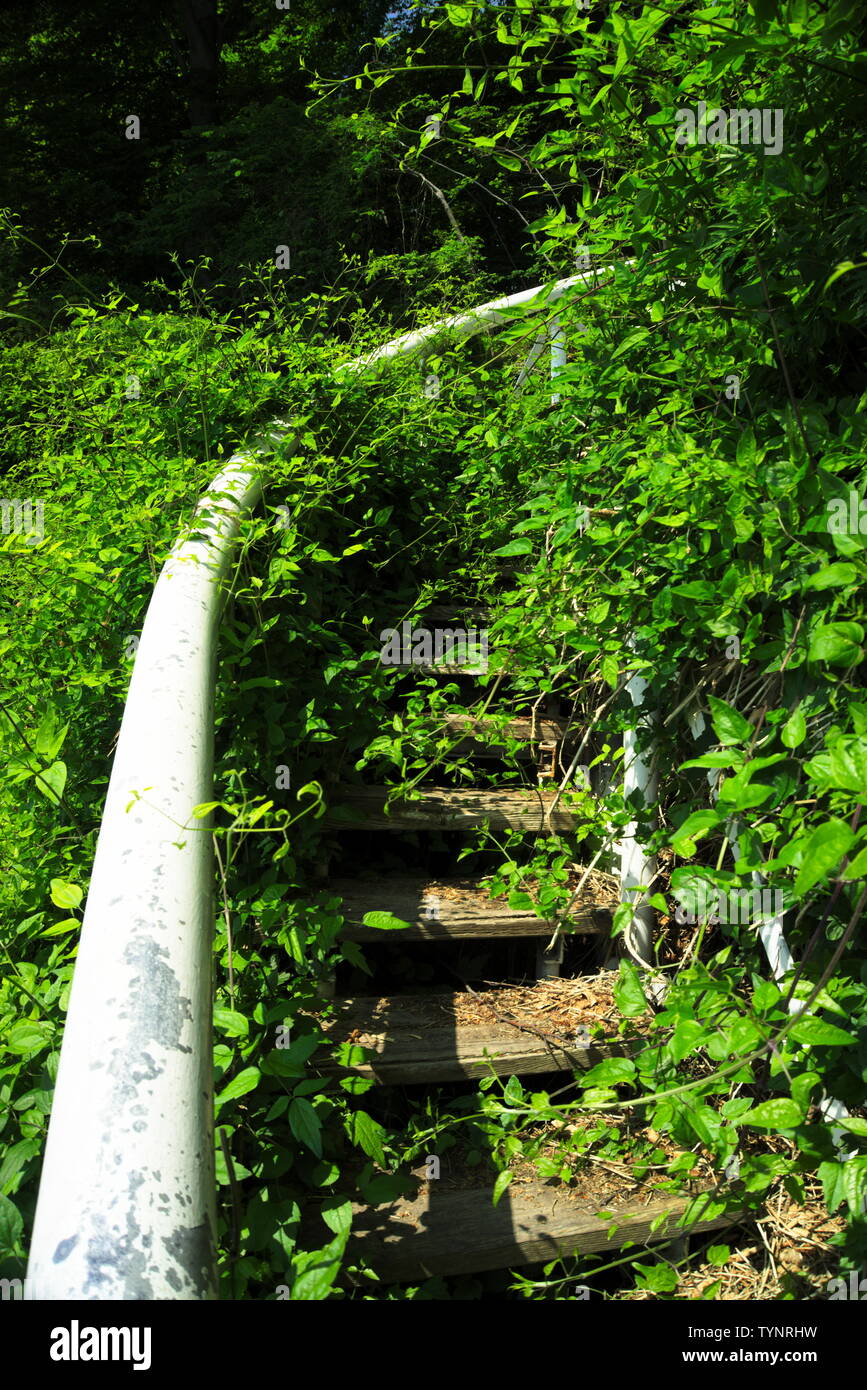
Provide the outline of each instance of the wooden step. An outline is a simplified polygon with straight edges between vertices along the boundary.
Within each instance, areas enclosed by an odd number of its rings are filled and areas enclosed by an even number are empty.
[[[493,617],[493,611],[489,608],[470,604],[466,605],[456,603],[450,605],[444,604],[432,605],[424,609],[422,613],[413,620],[418,626],[425,625],[449,626],[460,625],[478,627],[489,623]]]
[[[576,739],[579,731],[573,723],[570,729],[569,720],[544,715],[536,718],[522,718],[511,720],[499,729],[494,721],[459,715],[453,715],[446,718],[446,731],[477,740],[501,738],[505,735],[526,743],[559,742],[566,738],[567,732]]]
[[[557,795],[554,791],[528,788],[514,791],[436,788],[422,789],[419,800],[393,802],[386,813],[387,787],[337,785],[332,792],[332,803],[327,813],[327,821],[336,826],[374,830],[416,830],[420,829],[465,830],[481,826],[487,822],[492,829],[510,829],[539,833],[567,831],[579,822],[561,799],[549,822],[545,819]]]
[[[441,1275],[461,1275],[614,1250],[629,1242],[648,1246],[685,1233],[676,1224],[694,1198],[648,1191],[610,1205],[604,1199],[582,1196],[579,1178],[574,1185],[553,1181],[513,1181],[494,1208],[491,1187],[449,1189],[435,1181],[419,1185],[418,1194],[375,1206],[353,1205],[353,1223],[347,1251],[349,1261],[367,1263],[383,1281],[396,1283]],[[714,1230],[731,1223],[737,1216],[712,1216],[689,1226],[690,1233]]]
[[[335,1000],[335,1017],[321,1022],[333,1045],[349,1043],[371,1054],[364,1060],[349,1064],[329,1057],[318,1064],[323,1072],[356,1075],[377,1080],[381,1084],[409,1084],[451,1081],[490,1075],[492,1069],[501,1076],[590,1068],[606,1057],[626,1055],[635,1049],[623,1041],[589,1046],[579,1038],[576,1026],[569,1038],[536,1009],[499,1010],[518,1020],[522,1026],[503,1021],[484,1005],[485,995],[429,994]],[[547,983],[580,987],[580,982],[544,981],[525,990],[541,999]],[[461,1021],[469,1015],[479,1021]]]
[[[570,742],[576,740],[580,731],[574,724],[570,728],[568,720],[545,716],[533,720],[529,718],[512,720],[498,728],[494,721],[452,714],[446,718],[444,732],[457,740],[443,757],[447,758],[471,755],[480,759],[503,759],[506,755],[506,745],[501,741],[506,737],[520,741],[524,746],[510,755],[520,760],[536,760],[543,745],[549,748],[563,742],[568,737]]]
[[[472,937],[487,938],[551,936],[554,922],[539,917],[531,910],[510,909],[505,896],[492,900],[484,883],[469,877],[431,881],[422,877],[392,876],[369,881],[334,879],[327,889],[341,898],[345,924],[341,934],[344,939],[359,941],[416,941]],[[583,906],[570,915],[570,927],[583,936],[610,931],[611,915],[607,909]],[[364,915],[376,911],[385,911],[410,924],[400,931],[382,930],[363,925]]]
[[[423,661],[402,661],[389,663],[388,669],[406,675],[431,676],[429,675],[475,677],[487,674],[490,669],[486,661],[473,661],[457,662],[433,660],[429,662]]]

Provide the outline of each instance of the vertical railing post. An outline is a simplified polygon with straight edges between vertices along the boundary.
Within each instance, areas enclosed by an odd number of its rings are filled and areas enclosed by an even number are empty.
[[[651,764],[647,746],[656,716],[647,706],[646,695],[649,683],[637,672],[625,686],[635,712],[634,722],[624,733],[624,799],[627,803],[636,790],[642,795],[645,805],[655,804],[658,793],[658,777]],[[638,822],[632,819],[624,829],[619,845],[621,902],[630,902],[648,890],[657,873],[656,857],[647,852],[637,837]],[[646,904],[638,904],[626,929],[626,945],[631,955],[645,968],[652,967],[653,934],[655,925],[655,910]],[[627,647],[634,652],[634,640],[631,636],[627,638]]]
[[[550,345],[550,373],[552,381],[562,372],[566,364],[566,338],[565,331],[559,318],[553,318],[549,326],[548,333]],[[552,406],[560,403],[560,393],[552,392],[551,400]]]
[[[766,955],[775,981],[781,981],[794,967],[794,960],[783,930],[783,914],[775,914],[768,920],[761,918],[758,928],[758,935]],[[846,1119],[851,1114],[842,1102],[823,1091],[816,1106],[825,1121]],[[744,851],[742,829],[739,819],[733,816],[727,824],[726,835],[732,846],[736,862],[743,857]],[[845,1158],[853,1157],[856,1151],[847,1151],[846,1146],[849,1142],[846,1131],[832,1125],[830,1132],[832,1140],[841,1156]],[[765,885],[765,879],[759,871],[753,870],[751,874],[751,884],[760,891]],[[790,1013],[798,1013],[801,1007],[800,1002],[793,997],[789,1001],[788,1008]]]
[[[560,975],[564,952],[564,942],[561,934],[553,945],[547,948],[542,942],[537,946],[535,975],[537,980],[556,978]],[[547,329],[547,336],[550,347],[550,374],[552,380],[563,371],[566,361],[566,343],[565,332],[559,319],[554,318]],[[543,336],[537,343],[536,357],[544,348],[545,338]],[[552,392],[551,400],[552,406],[560,402],[560,393]]]

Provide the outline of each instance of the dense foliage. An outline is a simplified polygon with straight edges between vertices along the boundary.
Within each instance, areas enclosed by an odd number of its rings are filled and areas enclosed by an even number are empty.
[[[756,1209],[782,1186],[796,1201],[813,1180],[848,1221],[840,1268],[865,1261],[867,1019],[866,834],[860,799],[867,776],[864,466],[864,21],[855,4],[728,0],[706,7],[479,0],[396,12],[360,5],[340,27],[318,3],[251,19],[242,5],[224,5],[220,109],[186,132],[177,37],[159,5],[129,31],[121,72],[102,105],[73,99],[102,81],[118,45],[109,7],[96,0],[82,9],[12,7],[0,56],[11,150],[0,201],[7,203],[0,464],[6,496],[45,499],[45,538],[3,535],[0,610],[3,868],[0,1099],[0,1275],[22,1269],[80,916],[135,641],[159,564],[222,456],[274,414],[294,421],[302,452],[274,462],[263,511],[246,527],[235,595],[225,619],[218,706],[217,1125],[225,1297],[334,1298],[354,1197],[385,1201],[419,1158],[455,1147],[493,1172],[501,1196],[517,1156],[562,1176],[576,1157],[625,1158],[675,1184],[699,1154],[726,1181],[714,1209]],[[585,735],[599,795],[563,788],[583,817],[578,834],[498,843],[482,835],[469,860],[492,871],[510,902],[569,920],[568,866],[610,863],[618,831],[635,815],[660,864],[645,900],[667,919],[692,908],[693,929],[654,962],[634,961],[626,904],[614,925],[627,938],[617,991],[624,1036],[640,1024],[650,1042],[636,1057],[609,1058],[558,1096],[488,1077],[476,1092],[387,1105],[364,1080],[319,1077],[321,983],[332,968],[369,970],[363,949],[339,941],[340,914],[315,873],[335,841],[321,814],[333,782],[376,778],[405,793],[429,778],[446,754],[445,713],[525,713],[541,691],[568,700]],[[386,378],[337,379],[336,364],[400,331],[509,290],[589,269],[597,273],[555,310],[570,352],[552,405],[545,360],[515,389],[539,320],[394,368]],[[378,661],[374,633],[433,602],[459,600],[492,607],[490,672],[473,689],[432,678],[401,685]],[[639,671],[660,721],[644,731],[660,771],[658,807],[623,806],[621,738],[632,708],[623,687]],[[780,899],[796,969],[774,982],[755,920],[715,921],[711,905],[757,880]],[[685,108],[769,113],[754,142],[677,141]],[[54,81],[75,114],[56,138],[23,93],[35,76]],[[359,1271],[353,1297],[478,1297],[482,1281],[382,1292]],[[523,1297],[566,1297],[593,1265],[516,1281]],[[677,1271],[632,1257],[630,1281],[676,1296]],[[146,140],[125,141],[126,75],[136,78]],[[830,1095],[853,1112],[832,1129],[816,1107]],[[300,1232],[300,1211],[314,1195],[326,1224]],[[448,761],[453,785],[479,775],[459,753]],[[73,67],[70,34],[92,55],[92,72]],[[549,1146],[563,1115],[588,1122]],[[508,748],[505,782],[527,778]],[[275,268],[275,248],[286,243],[292,266]],[[359,41],[374,44],[356,76]]]

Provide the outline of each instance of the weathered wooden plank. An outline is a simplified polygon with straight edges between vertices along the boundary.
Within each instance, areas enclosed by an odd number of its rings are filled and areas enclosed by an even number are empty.
[[[453,626],[462,623],[469,626],[479,626],[490,621],[493,615],[491,608],[456,603],[451,605],[432,605],[424,609],[421,615],[414,619],[417,625]]]
[[[570,728],[568,720],[547,717],[533,720],[526,718],[512,720],[500,727],[490,720],[454,715],[447,717],[444,726],[438,726],[445,734],[456,740],[441,756],[444,762],[454,758],[471,756],[478,760],[504,759],[507,753],[505,737],[518,741],[524,746],[512,750],[509,755],[519,761],[537,761],[542,745],[555,745],[567,740],[570,744],[578,738],[581,730],[573,724]]]
[[[495,1020],[467,1023],[458,1020],[453,993],[437,995],[399,996],[383,999],[347,999],[336,1002],[336,1018],[322,1023],[333,1044],[352,1042],[369,1052],[368,1060],[349,1066],[327,1058],[318,1064],[323,1072],[351,1074],[377,1080],[381,1084],[410,1084],[451,1081],[490,1075],[492,1068],[498,1075],[525,1074],[590,1068],[608,1056],[626,1055],[629,1049],[625,1043],[590,1045],[540,1037],[534,1032]],[[547,1031],[541,1015],[539,1031]]]
[[[529,743],[558,742],[564,739],[568,733],[577,738],[579,731],[576,725],[569,726],[569,720],[547,716],[541,716],[534,719],[528,717],[511,720],[500,729],[494,721],[459,715],[447,716],[446,726],[449,733],[464,734],[474,739],[484,739],[502,737],[503,733],[510,737]]]
[[[550,936],[555,924],[530,911],[510,909],[505,898],[491,899],[484,884],[468,877],[433,881],[420,877],[392,876],[370,881],[336,879],[329,883],[328,890],[341,898],[345,925],[341,934],[346,939],[358,941],[429,940],[470,937],[485,938]],[[585,909],[570,915],[570,921],[575,932],[584,935],[600,934],[610,930],[611,914],[607,909]],[[385,911],[410,924],[408,928],[395,932],[363,926],[363,917],[372,911]]]
[[[491,1188],[447,1189],[433,1181],[421,1188],[417,1195],[374,1207],[355,1205],[347,1255],[352,1261],[363,1260],[385,1281],[400,1282],[440,1275],[457,1275],[615,1250],[628,1241],[643,1246],[685,1233],[676,1224],[693,1198],[645,1193],[610,1205],[603,1200],[583,1198],[579,1187],[556,1182],[513,1182],[495,1208]],[[689,1227],[690,1232],[710,1231],[730,1224],[736,1215],[701,1220]],[[657,1228],[654,1223],[662,1217],[668,1218]]]
[[[390,663],[390,669],[406,673],[415,673],[420,675],[463,676],[477,676],[488,673],[488,663],[434,661],[426,662],[399,661]]]
[[[510,791],[442,788],[424,789],[417,801],[396,801],[385,811],[388,789],[382,786],[353,786],[339,785],[334,788],[332,804],[327,813],[328,821],[336,826],[382,830],[420,829],[427,828],[462,830],[481,826],[487,822],[494,830],[507,828],[539,833],[569,830],[577,820],[561,800],[548,822],[547,818],[557,793],[535,788]]]

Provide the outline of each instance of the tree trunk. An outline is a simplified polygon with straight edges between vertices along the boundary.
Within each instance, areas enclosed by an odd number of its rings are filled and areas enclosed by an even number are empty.
[[[193,129],[210,127],[218,123],[217,92],[219,61],[222,42],[222,26],[218,10],[218,0],[182,0],[181,7],[183,25],[188,43],[190,68],[188,107],[190,124]]]

